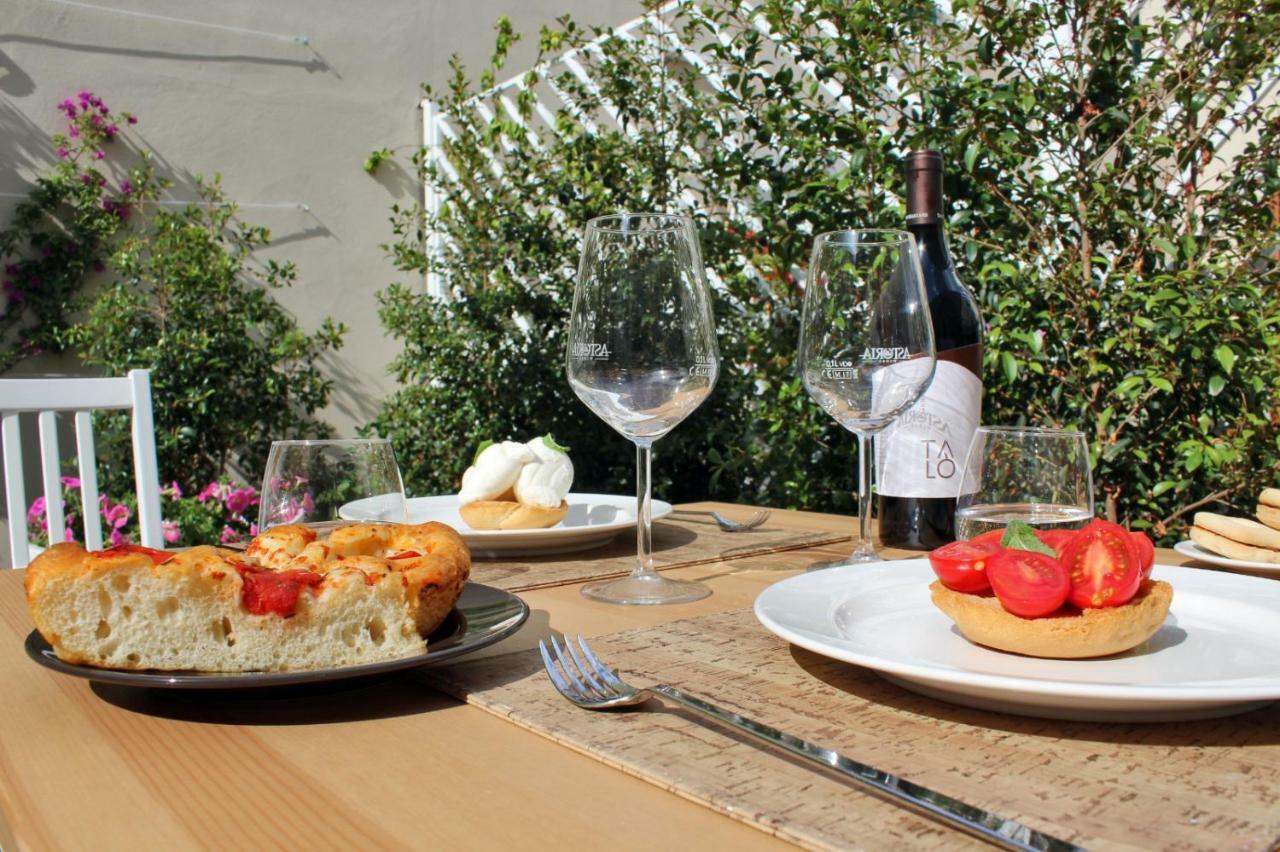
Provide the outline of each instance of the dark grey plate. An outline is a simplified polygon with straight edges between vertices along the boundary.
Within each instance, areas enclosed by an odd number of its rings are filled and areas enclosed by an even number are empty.
[[[523,601],[508,592],[480,584],[468,582],[455,608],[440,628],[429,637],[427,651],[421,654],[389,661],[330,669],[276,672],[223,673],[131,671],[98,668],[61,662],[41,635],[34,630],[25,640],[27,654],[39,664],[59,672],[103,683],[138,687],[192,689],[238,689],[325,683],[435,665],[495,643],[515,632],[529,616],[529,609]]]

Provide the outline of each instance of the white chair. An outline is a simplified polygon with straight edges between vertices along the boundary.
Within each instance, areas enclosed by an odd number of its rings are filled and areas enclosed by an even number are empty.
[[[19,415],[26,412],[38,412],[43,485],[50,542],[63,541],[65,533],[56,411],[74,412],[77,458],[83,505],[84,539],[87,549],[101,549],[103,540],[96,469],[96,456],[91,417],[92,410],[130,410],[132,414],[132,442],[141,544],[154,548],[164,548],[160,511],[160,499],[149,372],[145,370],[131,370],[125,378],[0,379],[0,409],[11,560],[12,568],[25,568],[31,557],[26,520],[28,507],[25,495]]]

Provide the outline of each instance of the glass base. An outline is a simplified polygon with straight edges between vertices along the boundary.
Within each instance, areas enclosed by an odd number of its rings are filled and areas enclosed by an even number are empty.
[[[815,563],[804,569],[808,572],[859,564],[866,564],[884,561],[884,557],[879,553],[871,541],[862,541],[857,544],[851,554],[843,559],[832,561]]]
[[[652,605],[682,603],[698,600],[711,595],[711,589],[702,583],[670,579],[651,573],[633,575],[619,579],[595,582],[584,586],[581,591],[583,596],[593,600],[609,603],[628,605]]]

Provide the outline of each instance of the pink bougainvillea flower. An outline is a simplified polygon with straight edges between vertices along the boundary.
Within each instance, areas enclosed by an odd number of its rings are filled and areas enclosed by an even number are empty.
[[[133,188],[131,181],[127,179],[120,180],[119,188],[121,193],[127,196],[132,194]]]
[[[309,492],[303,495],[301,508],[303,512],[308,515],[312,514],[315,510],[316,506],[311,494]]]
[[[67,488],[80,488],[82,485],[81,478],[70,476],[62,476],[61,481],[62,485]]]
[[[219,482],[210,482],[196,497],[197,501],[203,503],[211,499],[219,496],[220,486]]]
[[[111,526],[113,530],[118,530],[126,524],[131,516],[131,512],[126,504],[104,505],[103,514],[105,519]]]
[[[118,546],[125,543],[126,540],[124,535],[117,529],[112,529],[110,533],[109,539],[113,547]]]
[[[225,502],[226,508],[233,514],[240,515],[249,507],[258,503],[258,496],[256,492],[252,487],[232,491],[227,496]]]
[[[86,186],[93,182],[93,177],[90,173],[85,173],[80,176],[81,183]]]
[[[176,481],[171,481],[168,487],[162,490],[162,494],[169,496],[171,500],[176,501],[183,497],[183,493],[179,485]]]
[[[105,158],[105,152],[99,149],[94,152],[94,156],[96,160],[101,160]]]
[[[128,114],[126,118],[128,124],[133,125],[137,124],[138,120],[137,116],[132,114]]]
[[[28,511],[27,516],[29,522],[34,522],[45,515],[46,509],[46,504],[45,497],[41,496],[35,499],[31,504]]]
[[[65,147],[59,147],[57,150],[57,155],[60,159],[64,159],[68,158],[70,154],[69,150]]]
[[[176,521],[162,521],[162,532],[164,540],[168,543],[173,544],[178,542],[181,537],[180,527]]]
[[[75,540],[74,531],[71,524],[72,522],[70,517],[67,522],[67,526],[64,530],[64,542],[74,542]]]
[[[79,128],[75,125],[71,125],[68,129],[67,137],[74,138],[78,138],[80,134]]]
[[[241,540],[241,534],[230,526],[226,525],[223,529],[220,536],[220,543],[225,544],[235,543]]]
[[[249,526],[249,534],[252,536],[257,536],[259,529],[257,523],[251,522]]]

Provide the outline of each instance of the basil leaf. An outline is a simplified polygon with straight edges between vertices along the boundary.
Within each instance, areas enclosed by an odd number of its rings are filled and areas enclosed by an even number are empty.
[[[1023,521],[1014,520],[1009,523],[1000,542],[1002,547],[1034,552],[1057,558],[1056,551],[1040,540],[1031,526]]]
[[[550,449],[568,454],[569,450],[568,446],[563,446],[557,443],[551,434],[547,432],[542,438],[543,443]]]
[[[493,440],[486,439],[480,443],[473,457],[473,465],[474,465],[482,452],[495,443]]]

